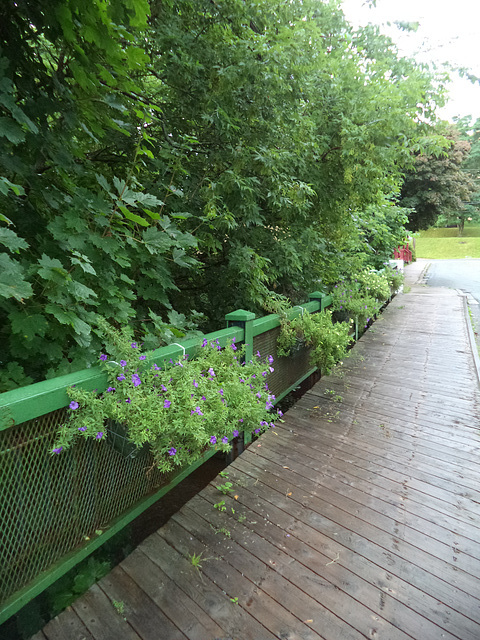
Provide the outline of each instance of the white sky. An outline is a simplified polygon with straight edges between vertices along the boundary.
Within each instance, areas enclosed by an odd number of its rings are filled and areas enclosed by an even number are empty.
[[[470,69],[473,74],[480,77],[480,0],[377,0],[377,7],[370,9],[363,0],[343,0],[343,10],[348,20],[355,26],[363,25],[370,22],[384,26],[381,31],[390,36],[397,44],[402,55],[407,55],[421,61],[449,62]],[[480,118],[480,84],[473,85],[468,81],[452,74],[452,82],[449,89],[449,103],[438,112],[442,118],[449,120],[456,115],[472,115],[476,118]],[[420,27],[416,33],[407,33],[399,30],[393,25],[389,28],[386,23],[395,21],[420,22]]]

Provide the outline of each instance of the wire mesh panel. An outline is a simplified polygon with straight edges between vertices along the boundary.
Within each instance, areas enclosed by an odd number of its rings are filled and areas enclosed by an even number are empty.
[[[50,455],[58,426],[66,417],[66,410],[62,409],[0,432],[0,602],[4,601],[69,552],[81,547],[87,539],[94,537],[96,531],[102,529],[165,481],[165,477],[155,468],[151,468],[153,460],[150,453],[135,457],[122,455],[107,442],[82,440],[69,450],[54,456]]]
[[[277,356],[277,339],[280,333],[280,328],[278,327],[254,337],[253,344],[254,353],[259,351],[262,358],[271,355],[274,357],[273,372],[268,379],[269,390],[276,396],[278,396],[300,380],[312,367],[309,361],[310,349],[304,347],[293,351],[289,357],[281,357]]]

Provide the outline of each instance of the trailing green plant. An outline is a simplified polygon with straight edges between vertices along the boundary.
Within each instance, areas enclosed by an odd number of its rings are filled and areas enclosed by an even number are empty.
[[[384,270],[378,271],[371,269],[362,269],[353,275],[341,279],[334,287],[332,293],[334,310],[346,312],[352,319],[356,319],[359,324],[367,324],[371,318],[378,314],[383,304],[391,296],[391,287],[390,282],[395,278]]]
[[[392,292],[396,292],[404,282],[404,276],[403,272],[397,269],[393,269],[391,266],[386,266],[384,270],[384,274],[387,279],[389,285]]]
[[[118,423],[125,428],[129,440],[137,447],[150,446],[156,466],[164,473],[192,463],[206,450],[212,447],[227,452],[230,447],[230,439],[238,437],[240,430],[252,431],[258,434],[273,425],[271,412],[275,398],[268,390],[267,376],[273,371],[271,355],[264,362],[259,356],[247,363],[243,363],[244,347],[237,347],[234,340],[226,349],[221,349],[218,340],[209,344],[205,338],[196,358],[190,360],[187,355],[177,361],[157,364],[152,355],[143,354],[138,343],[133,341],[128,327],[118,332],[102,322],[102,328],[108,340],[107,353],[100,354],[100,364],[107,374],[108,386],[104,392],[90,391],[74,387],[67,389],[71,400],[68,420],[60,427],[53,453],[57,454],[73,445],[78,438],[84,437],[99,441],[108,440],[110,430]]]
[[[289,356],[298,344],[312,348],[310,359],[311,364],[321,370],[324,374],[328,374],[333,366],[345,356],[351,340],[349,333],[349,322],[343,322],[333,323],[331,311],[327,310],[320,313],[312,314],[305,311],[301,315],[290,321],[284,320],[281,325],[281,331],[277,341],[277,355],[282,356]]]

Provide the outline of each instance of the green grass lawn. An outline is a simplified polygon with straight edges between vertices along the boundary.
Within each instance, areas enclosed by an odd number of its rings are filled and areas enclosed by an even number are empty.
[[[463,236],[459,238],[457,228],[433,228],[420,232],[416,239],[416,256],[419,258],[442,259],[480,258],[480,226],[474,226],[466,225],[464,231]]]

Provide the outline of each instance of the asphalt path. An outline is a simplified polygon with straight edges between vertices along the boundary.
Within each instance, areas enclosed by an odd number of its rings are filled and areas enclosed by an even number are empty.
[[[480,302],[480,259],[460,259],[450,260],[446,259],[444,260],[431,260],[430,265],[427,272],[426,281],[429,286],[440,287],[447,287],[461,290],[470,294],[469,299],[469,306],[473,320],[474,330],[476,335],[478,345],[480,341],[480,304],[474,304]]]
[[[469,293],[480,303],[480,259],[456,259],[454,260],[432,260],[427,273],[428,285],[438,287],[448,287],[462,290]]]

